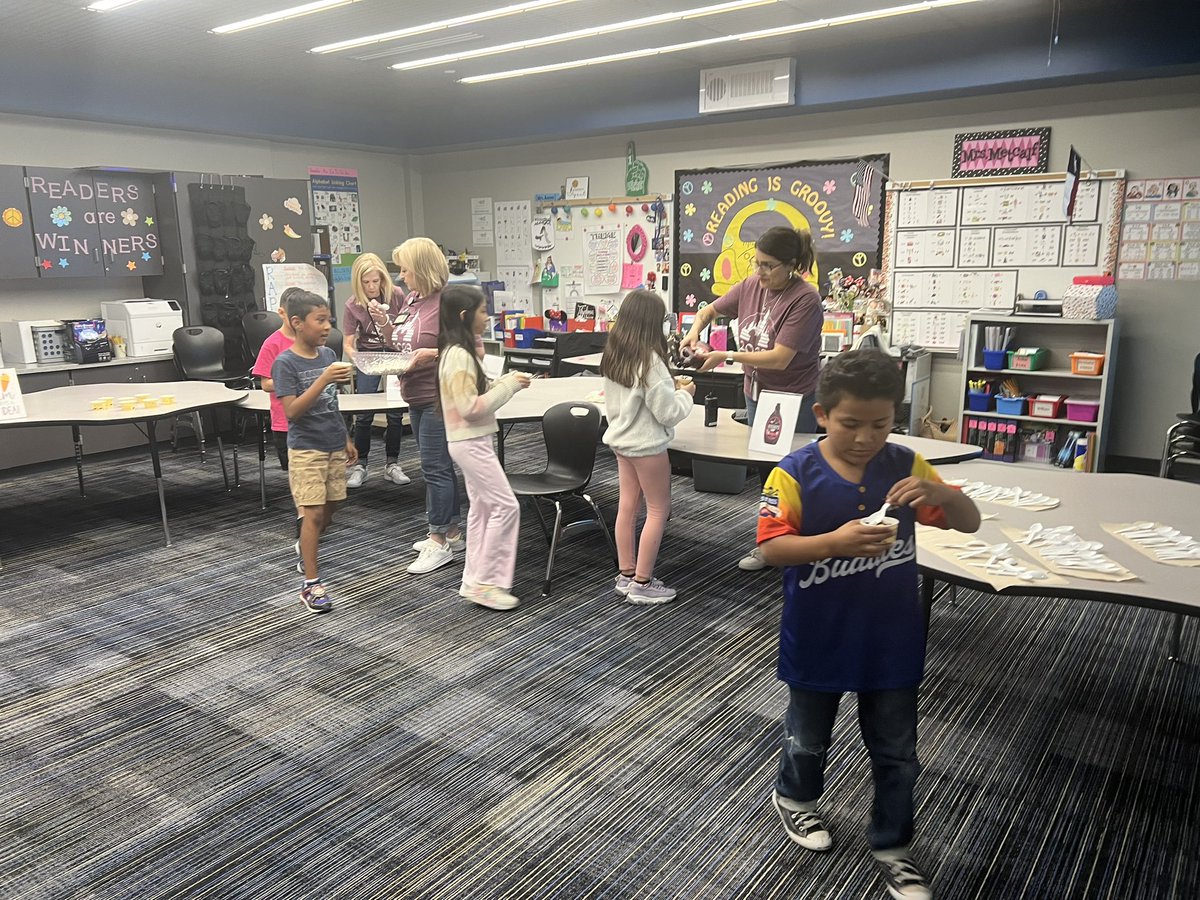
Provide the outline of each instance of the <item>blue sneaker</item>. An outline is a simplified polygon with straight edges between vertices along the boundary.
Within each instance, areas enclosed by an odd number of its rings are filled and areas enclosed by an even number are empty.
[[[304,587],[300,593],[300,599],[308,611],[315,613],[323,613],[329,611],[332,607],[332,602],[321,583],[318,582],[312,585]]]

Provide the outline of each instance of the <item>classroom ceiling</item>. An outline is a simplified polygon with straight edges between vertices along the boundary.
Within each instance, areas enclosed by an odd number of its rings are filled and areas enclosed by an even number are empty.
[[[550,37],[630,20],[721,5],[723,0],[560,0],[556,5],[327,53],[310,52],[314,47],[515,5],[522,0],[355,0],[335,8],[231,34],[213,34],[217,26],[297,6],[305,0],[143,0],[110,12],[87,11],[88,0],[0,0],[0,111],[298,141],[361,145],[409,153],[616,133],[689,124],[744,128],[753,118],[929,98],[1018,90],[1049,85],[1186,74],[1200,72],[1200,44],[1191,25],[1193,0],[982,0],[897,16],[750,40],[724,40],[675,52],[580,68],[561,68],[566,61],[703,41],[902,5],[905,0],[764,0],[727,11],[404,71],[390,65]],[[698,111],[700,68],[792,57],[797,62],[796,106],[702,117]],[[461,78],[533,66],[554,66],[554,71],[485,83],[463,84]]]

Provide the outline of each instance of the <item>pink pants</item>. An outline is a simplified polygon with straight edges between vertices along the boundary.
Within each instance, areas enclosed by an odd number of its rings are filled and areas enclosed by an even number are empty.
[[[616,537],[619,565],[622,572],[634,571],[637,579],[646,580],[651,578],[670,510],[670,466],[667,451],[656,455],[641,457],[627,457],[616,453],[619,478],[619,505],[616,520]],[[644,496],[646,504],[646,517],[635,554],[635,539],[636,519]]]
[[[508,590],[513,585],[520,520],[519,505],[495,454],[491,434],[479,437],[448,443],[449,454],[463,474],[469,505],[466,535],[466,548],[463,582],[469,585],[488,584]]]

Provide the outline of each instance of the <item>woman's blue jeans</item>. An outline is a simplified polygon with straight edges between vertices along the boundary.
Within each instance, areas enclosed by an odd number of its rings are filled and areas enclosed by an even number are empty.
[[[870,758],[874,784],[874,798],[867,838],[872,849],[885,850],[908,845],[912,838],[914,812],[913,791],[920,768],[916,754],[917,716],[917,687],[903,689],[857,693],[859,728]],[[823,795],[826,760],[841,693],[812,691],[789,688],[790,697],[776,787],[780,796],[802,803],[814,803]]]
[[[457,475],[448,450],[444,422],[438,411],[432,406],[409,406],[410,421],[417,442],[421,467],[426,485],[426,507],[430,534],[445,534],[457,528],[460,512]]]
[[[355,415],[353,437],[359,458],[359,464],[365,467],[371,448],[372,426],[375,413],[370,412]],[[386,413],[387,424],[385,432],[385,453],[387,461],[394,460],[399,456],[403,426],[403,413],[398,411]],[[365,374],[361,372],[356,372],[355,381],[355,391],[360,394],[378,393],[381,389],[382,376]]]

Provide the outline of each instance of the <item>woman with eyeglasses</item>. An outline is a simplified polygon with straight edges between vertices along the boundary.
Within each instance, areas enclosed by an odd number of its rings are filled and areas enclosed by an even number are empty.
[[[748,421],[753,424],[761,390],[804,394],[796,429],[798,433],[816,432],[818,427],[812,409],[819,372],[823,307],[818,288],[805,278],[814,267],[815,255],[811,233],[807,230],[776,226],[765,231],[755,243],[754,272],[714,302],[699,311],[680,348],[698,352],[699,334],[719,316],[737,318],[737,351],[729,353],[710,352],[699,369],[704,372],[722,364],[741,363],[745,371],[744,384]],[[748,571],[763,569],[766,564],[757,548],[739,561],[739,567]]]

